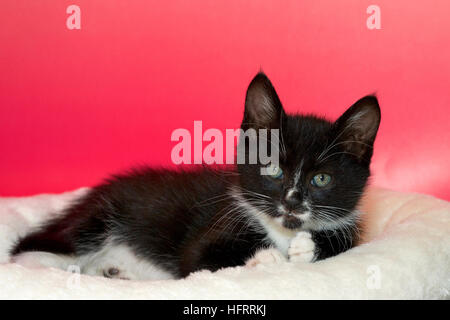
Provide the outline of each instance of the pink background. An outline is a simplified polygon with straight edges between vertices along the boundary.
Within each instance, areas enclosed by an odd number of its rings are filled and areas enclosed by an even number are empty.
[[[193,129],[193,120],[203,120],[203,128],[237,128],[240,123],[246,86],[261,67],[273,81],[287,110],[318,113],[334,119],[356,100],[366,94],[377,91],[382,109],[382,122],[375,147],[373,184],[394,189],[429,193],[450,201],[450,126],[450,1],[373,0],[317,1],[256,1],[236,0],[194,1],[24,0],[3,0],[0,7],[0,196],[16,196],[47,192],[59,192],[97,183],[106,175],[141,163],[171,165],[170,152],[175,143],[170,141],[171,132],[177,128]],[[67,30],[66,25],[66,7],[72,4],[81,6],[81,30]],[[371,3],[381,7],[381,30],[368,30],[366,9]]]

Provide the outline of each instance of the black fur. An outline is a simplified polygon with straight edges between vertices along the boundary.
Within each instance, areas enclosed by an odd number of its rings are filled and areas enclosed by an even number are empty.
[[[231,187],[249,203],[273,217],[283,217],[283,226],[289,229],[299,229],[306,226],[298,217],[305,209],[302,201],[309,200],[312,214],[311,225],[338,220],[349,215],[358,204],[370,174],[369,167],[373,145],[380,119],[380,113],[377,100],[374,96],[365,97],[357,102],[334,123],[314,116],[286,115],[274,88],[266,76],[260,72],[253,80],[248,89],[242,129],[257,128],[279,129],[281,137],[281,151],[280,165],[284,174],[282,180],[260,175],[261,164],[242,164],[228,168],[199,168],[192,170],[173,170],[141,168],[123,175],[114,176],[79,199],[58,218],[22,239],[13,250],[12,255],[27,251],[47,251],[56,253],[81,255],[99,250],[107,239],[130,246],[136,255],[149,260],[170,272],[176,277],[183,277],[194,271],[202,269],[216,270],[223,267],[241,265],[260,248],[273,245],[261,225],[239,206],[229,192]],[[356,219],[352,225],[333,228],[329,230],[317,227],[310,228],[316,245],[316,258],[322,259],[335,255],[352,247],[357,240],[359,230]],[[330,184],[322,188],[312,186],[311,179],[317,173],[328,173],[332,178]],[[287,204],[285,199],[286,193],[293,185],[294,176],[301,162],[302,168],[295,195]],[[278,209],[280,204],[289,207],[294,214],[283,214]]]

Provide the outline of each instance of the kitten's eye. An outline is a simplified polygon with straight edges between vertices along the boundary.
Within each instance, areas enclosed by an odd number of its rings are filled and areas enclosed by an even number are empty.
[[[311,184],[317,187],[323,187],[327,186],[330,182],[331,180],[331,176],[327,174],[321,173],[316,175],[315,175],[311,181]]]
[[[266,174],[270,176],[272,178],[277,179],[281,179],[283,176],[283,170],[278,166],[271,164],[265,168],[266,172]]]

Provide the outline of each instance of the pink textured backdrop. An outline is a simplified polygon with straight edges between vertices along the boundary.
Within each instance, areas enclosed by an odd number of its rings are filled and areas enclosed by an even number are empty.
[[[176,128],[192,128],[194,120],[203,120],[203,128],[238,128],[242,114],[245,89],[253,76],[261,67],[273,81],[287,110],[319,113],[334,119],[361,96],[377,91],[382,109],[382,122],[376,145],[373,167],[375,184],[395,189],[428,193],[450,200],[450,18],[450,1],[373,0],[319,1],[248,1],[244,0],[186,1],[33,0],[3,0],[0,8],[0,195],[26,195],[45,192],[59,192],[97,183],[107,174],[141,163],[170,165],[171,133]],[[67,30],[65,9],[73,3],[81,7],[81,30]],[[366,9],[371,3],[381,7],[381,30],[368,30]]]

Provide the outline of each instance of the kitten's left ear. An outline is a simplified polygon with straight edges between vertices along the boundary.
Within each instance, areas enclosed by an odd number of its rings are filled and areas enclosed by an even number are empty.
[[[354,104],[336,121],[335,125],[337,129],[338,139],[346,151],[352,154],[361,160],[370,161],[373,151],[373,146],[381,119],[381,114],[377,98],[371,94],[359,100]]]

